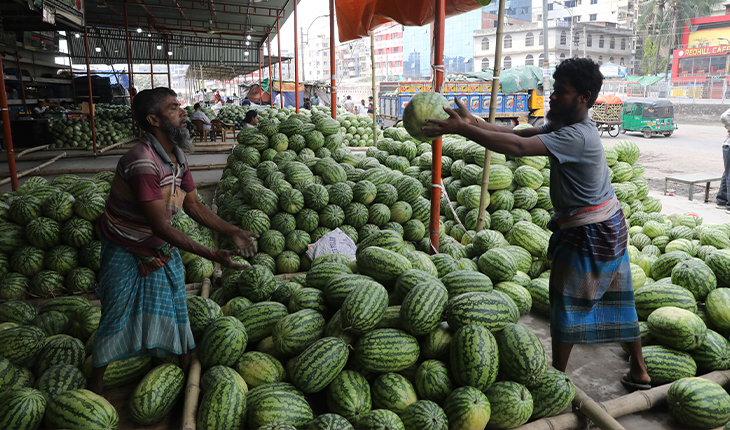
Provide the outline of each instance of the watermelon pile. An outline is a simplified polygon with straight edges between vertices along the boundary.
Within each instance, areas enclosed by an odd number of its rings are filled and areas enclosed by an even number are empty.
[[[96,287],[100,265],[101,246],[97,222],[104,211],[114,172],[101,172],[90,178],[82,178],[69,174],[59,175],[50,182],[41,177],[29,177],[17,191],[3,194],[0,198],[0,235],[3,239],[0,245],[0,301],[29,298],[42,298],[93,292]],[[214,249],[212,231],[199,225],[181,211],[173,217],[172,225],[205,246]],[[200,282],[213,273],[213,265],[210,261],[182,251],[181,256],[185,265],[187,282]]]
[[[133,122],[129,106],[109,104],[95,104],[95,129],[98,148],[107,146],[133,138]],[[90,121],[85,118],[69,118],[67,119],[53,119],[49,125],[49,133],[52,141],[50,148],[72,148],[93,149]]]

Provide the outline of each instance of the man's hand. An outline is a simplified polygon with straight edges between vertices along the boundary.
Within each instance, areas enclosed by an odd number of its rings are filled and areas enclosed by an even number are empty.
[[[468,124],[453,110],[444,106],[444,110],[449,116],[447,120],[429,119],[425,120],[438,126],[430,126],[422,127],[422,131],[426,136],[433,137],[437,137],[446,134],[460,134]],[[462,109],[463,105],[461,105]]]
[[[257,248],[254,239],[259,237],[259,236],[249,231],[239,229],[237,233],[231,237],[238,248],[237,253],[242,256],[246,258],[251,257],[256,254]]]
[[[247,270],[250,266],[245,264],[241,264],[236,262],[231,259],[231,257],[240,253],[240,250],[218,250],[214,252],[214,261],[220,263],[224,267],[233,269],[238,270]]]
[[[477,125],[477,118],[471,114],[466,106],[462,103],[458,97],[455,97],[454,100],[458,108],[454,110],[467,124],[472,125]]]

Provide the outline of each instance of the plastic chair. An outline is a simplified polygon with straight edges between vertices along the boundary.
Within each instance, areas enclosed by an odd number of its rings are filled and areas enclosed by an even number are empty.
[[[212,129],[216,134],[220,133],[222,138],[222,142],[226,142],[226,135],[232,134],[235,141],[235,127],[233,124],[229,124],[217,119],[213,119],[215,120],[211,120]]]
[[[196,132],[195,134],[197,141],[201,142],[205,142],[206,140],[206,136],[207,132],[204,128],[204,121],[202,120],[191,120],[191,123],[195,126]]]

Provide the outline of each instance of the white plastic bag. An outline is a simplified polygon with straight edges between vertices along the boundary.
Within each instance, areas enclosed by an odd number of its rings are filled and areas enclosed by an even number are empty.
[[[316,257],[327,254],[340,254],[345,255],[352,260],[355,260],[356,245],[350,237],[338,228],[326,234],[315,243],[309,246],[309,248],[306,252],[308,257],[313,261]]]

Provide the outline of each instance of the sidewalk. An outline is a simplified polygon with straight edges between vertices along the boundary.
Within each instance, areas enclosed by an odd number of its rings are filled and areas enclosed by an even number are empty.
[[[700,193],[699,198],[691,201],[685,196],[680,196],[664,195],[663,192],[658,192],[653,190],[649,192],[649,196],[657,198],[662,202],[662,214],[669,215],[675,213],[682,213],[691,212],[696,213],[703,218],[703,223],[721,224],[730,222],[730,215],[723,210],[715,209],[715,203],[712,199],[709,203],[703,203],[704,193]]]

